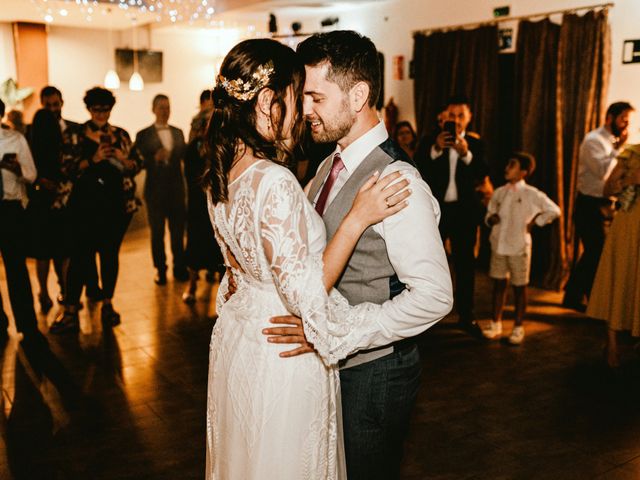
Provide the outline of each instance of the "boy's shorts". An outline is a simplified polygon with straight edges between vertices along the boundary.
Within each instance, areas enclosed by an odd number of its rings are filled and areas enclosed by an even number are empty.
[[[505,279],[510,278],[512,286],[524,286],[528,285],[530,276],[531,250],[529,249],[518,255],[512,255],[506,256],[497,254],[492,251],[490,261],[489,276],[494,279]]]

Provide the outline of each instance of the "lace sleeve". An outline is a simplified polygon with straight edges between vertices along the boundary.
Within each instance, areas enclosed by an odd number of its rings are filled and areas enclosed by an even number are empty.
[[[326,364],[333,365],[358,348],[349,344],[349,334],[353,326],[364,321],[367,312],[373,305],[364,304],[351,308],[341,296],[333,293],[330,301],[323,283],[323,270],[321,254],[312,254],[309,248],[308,227],[304,204],[307,200],[295,179],[283,176],[270,184],[263,205],[260,218],[261,239],[266,258],[269,263],[273,280],[284,303],[292,314],[301,318],[306,336]]]

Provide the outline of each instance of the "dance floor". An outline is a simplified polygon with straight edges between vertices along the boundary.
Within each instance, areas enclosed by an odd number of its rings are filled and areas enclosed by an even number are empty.
[[[0,480],[125,479],[198,479],[204,476],[206,386],[209,336],[215,320],[215,286],[201,280],[195,306],[189,307],[180,300],[185,284],[170,280],[166,286],[155,286],[147,230],[129,231],[121,254],[121,270],[114,305],[122,315],[122,324],[111,331],[102,331],[99,304],[86,303],[81,313],[81,333],[62,336],[47,335],[47,324],[53,320],[55,309],[39,321],[47,342],[22,342],[14,335],[1,353]],[[439,479],[640,479],[640,362],[629,340],[620,372],[610,372],[601,361],[605,325],[558,307],[560,293],[532,289],[525,342],[519,349],[497,342],[480,342],[457,330],[452,316],[419,338],[423,359],[423,382],[411,427],[402,478],[406,480]],[[488,319],[491,298],[489,279],[479,273],[476,298],[480,320]],[[8,309],[3,268],[0,285]],[[50,279],[51,292],[57,294],[54,278]],[[30,263],[35,291],[34,265]],[[274,480],[264,471],[264,480]]]

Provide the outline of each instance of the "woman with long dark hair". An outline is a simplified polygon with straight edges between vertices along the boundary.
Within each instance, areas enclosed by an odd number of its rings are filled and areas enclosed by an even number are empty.
[[[366,322],[376,305],[364,304],[352,308],[332,287],[341,273],[359,237],[367,227],[404,208],[408,182],[395,173],[379,180],[376,174],[364,184],[334,238],[325,246],[325,226],[289,169],[293,149],[302,131],[301,96],[305,73],[293,50],[273,40],[254,39],[237,44],[224,59],[214,91],[214,108],[208,132],[213,163],[208,174],[209,209],[215,233],[237,287],[227,300],[228,274],[224,278],[218,294],[217,309],[219,315],[211,339],[208,390],[207,429],[207,479],[241,479],[276,478],[284,480],[345,478],[341,445],[339,388],[337,362],[358,349],[349,334],[355,326]],[[316,352],[285,359],[287,346],[266,342],[262,333],[272,316],[294,314],[302,318],[305,334]]]

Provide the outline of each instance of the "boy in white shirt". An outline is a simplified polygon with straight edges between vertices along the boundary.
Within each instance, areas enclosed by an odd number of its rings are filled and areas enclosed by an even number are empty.
[[[508,340],[511,345],[520,345],[524,338],[523,318],[526,310],[527,296],[526,288],[529,282],[531,258],[531,237],[530,232],[534,225],[543,226],[553,221],[560,216],[560,209],[546,194],[534,187],[527,184],[524,179],[535,170],[535,160],[532,155],[522,152],[514,152],[511,156],[505,170],[506,184],[495,190],[488,206],[485,222],[492,228],[490,237],[491,253],[489,276],[494,279],[493,312],[493,319],[488,327],[483,330],[484,336],[489,339],[499,338],[502,333],[502,318],[506,297],[507,279],[513,285],[515,301],[515,326]]]

